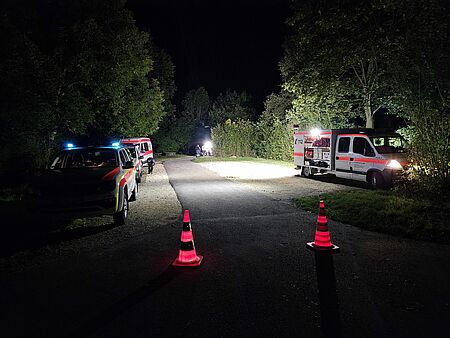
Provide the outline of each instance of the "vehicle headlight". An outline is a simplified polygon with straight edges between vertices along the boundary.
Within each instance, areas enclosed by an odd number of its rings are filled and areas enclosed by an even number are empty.
[[[402,169],[402,165],[396,160],[391,160],[387,163],[387,167],[393,169]]]

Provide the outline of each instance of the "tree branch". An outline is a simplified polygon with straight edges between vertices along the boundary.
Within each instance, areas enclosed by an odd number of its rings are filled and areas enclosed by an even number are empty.
[[[360,61],[360,65],[362,73],[363,83],[364,81],[364,87],[367,87],[367,79],[364,65],[362,61]]]
[[[372,112],[372,115],[373,117],[375,113],[385,105],[382,105],[384,104],[380,105]]]
[[[362,86],[364,86],[364,83],[362,79],[359,75],[355,67],[355,66],[352,65],[352,68],[354,72]]]

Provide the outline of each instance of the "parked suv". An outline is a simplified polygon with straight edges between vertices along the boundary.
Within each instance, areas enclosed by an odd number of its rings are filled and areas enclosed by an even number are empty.
[[[115,225],[123,225],[128,217],[129,201],[136,200],[137,190],[137,185],[135,177],[135,166],[127,151],[121,147],[106,146],[96,147],[76,147],[72,146],[62,151],[55,157],[46,173],[37,182],[40,197],[40,207],[41,211],[70,218],[87,217],[105,215],[113,215]]]

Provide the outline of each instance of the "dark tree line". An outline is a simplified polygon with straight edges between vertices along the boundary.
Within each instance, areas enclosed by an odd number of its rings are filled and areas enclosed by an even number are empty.
[[[124,1],[77,0],[73,1],[45,0],[10,0],[4,4],[0,17],[0,40],[1,44],[0,59],[0,112],[1,172],[7,171],[9,163],[31,169],[44,165],[53,151],[61,146],[63,140],[72,137],[82,136],[94,141],[102,141],[110,137],[144,136],[153,134],[166,114],[173,114],[174,108],[170,102],[174,92],[174,67],[169,57],[151,41],[148,33],[138,30],[130,12],[124,9]]]
[[[227,89],[219,94],[216,98],[212,99],[207,90],[203,87],[191,90],[186,93],[181,103],[181,107],[178,112],[165,120],[162,124],[160,130],[156,133],[155,137],[158,147],[158,151],[164,152],[169,151],[173,152],[182,151],[187,151],[191,142],[195,141],[197,135],[201,134],[205,127],[208,128],[224,123],[227,119],[236,120],[254,119],[256,115],[255,109],[253,108],[251,96],[245,91],[240,92],[231,89]]]

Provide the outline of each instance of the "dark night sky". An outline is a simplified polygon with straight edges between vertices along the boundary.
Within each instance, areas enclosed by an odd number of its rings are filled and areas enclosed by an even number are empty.
[[[150,31],[154,41],[170,55],[176,67],[176,82],[178,89],[178,101],[186,91],[202,86],[206,88],[212,98],[227,88],[248,91],[253,97],[255,106],[261,110],[264,98],[272,92],[278,91],[281,81],[278,63],[282,56],[282,45],[286,31],[285,20],[289,13],[288,0],[243,0],[239,1],[193,0],[128,0],[128,6],[133,12],[138,26],[143,30]]]

